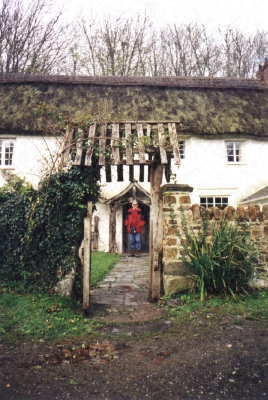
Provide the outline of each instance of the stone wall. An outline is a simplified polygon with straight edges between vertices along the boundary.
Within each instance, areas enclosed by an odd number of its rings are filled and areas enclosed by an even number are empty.
[[[163,228],[164,232],[163,237],[163,284],[165,294],[170,294],[174,292],[180,292],[190,290],[194,288],[195,284],[180,258],[180,257],[186,254],[181,241],[185,240],[181,224],[181,218],[180,207],[182,207],[188,223],[195,229],[200,229],[201,223],[200,211],[201,207],[197,204],[192,205],[189,194],[194,189],[186,185],[177,185],[167,184],[162,187],[163,199]],[[263,205],[261,210],[259,205],[253,206],[252,205],[247,208],[238,205],[237,209],[231,206],[226,207],[223,211],[216,207],[205,210],[208,220],[218,220],[223,216],[229,220],[235,218],[241,221],[247,221],[251,231],[251,239],[259,248],[260,253],[258,266],[256,270],[256,275],[249,284],[253,287],[263,287],[268,288],[268,205]],[[180,238],[177,234],[180,233]]]

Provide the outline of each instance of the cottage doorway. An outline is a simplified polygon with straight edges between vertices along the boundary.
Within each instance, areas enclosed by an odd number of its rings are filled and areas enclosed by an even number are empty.
[[[149,232],[150,224],[150,208],[147,204],[143,204],[137,200],[139,204],[139,208],[141,208],[144,219],[146,223],[144,227],[142,229],[141,236],[141,240],[142,244],[141,251],[143,253],[149,253],[149,240],[150,236]],[[124,224],[125,216],[127,215],[127,211],[132,207],[131,203],[130,203],[123,205],[123,226],[122,230],[123,234],[122,243],[123,243],[122,250],[123,254],[125,253],[129,253],[130,251],[129,242],[128,237],[127,230]]]

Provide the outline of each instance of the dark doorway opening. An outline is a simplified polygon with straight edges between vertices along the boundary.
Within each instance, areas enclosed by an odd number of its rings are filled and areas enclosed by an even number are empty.
[[[146,223],[141,232],[141,240],[142,244],[141,251],[143,253],[149,253],[149,242],[150,234],[149,236],[150,218],[150,207],[146,205],[141,203],[137,199],[139,206],[139,207],[142,211],[143,216]],[[123,253],[127,253],[131,251],[130,250],[128,236],[127,230],[124,224],[125,218],[127,214],[127,211],[133,206],[129,203],[124,205],[123,206]]]

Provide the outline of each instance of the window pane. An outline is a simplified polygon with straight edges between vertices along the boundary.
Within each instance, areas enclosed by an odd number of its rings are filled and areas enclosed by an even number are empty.
[[[228,197],[223,197],[222,200],[222,205],[224,206],[228,206]]]
[[[13,141],[5,141],[5,165],[12,165],[12,159],[13,155],[14,143]]]
[[[226,143],[227,149],[227,156],[228,162],[234,162],[234,144],[229,142]]]
[[[207,200],[207,206],[209,207],[213,207],[214,204],[213,197],[208,197]]]
[[[206,198],[205,197],[201,197],[200,200],[200,205],[206,208]]]
[[[185,157],[185,141],[179,141],[179,147],[180,155],[181,159],[184,159]]]
[[[241,162],[242,160],[242,143],[238,142],[237,143],[236,141],[235,146],[236,162]]]

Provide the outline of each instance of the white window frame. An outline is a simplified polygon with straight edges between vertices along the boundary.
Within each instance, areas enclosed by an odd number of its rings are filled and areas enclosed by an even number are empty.
[[[235,140],[231,141],[226,141],[225,144],[227,159],[227,163],[232,165],[235,164],[245,164],[245,149],[244,142],[242,141],[238,141]],[[228,145],[230,146],[231,145],[234,147],[233,148],[229,150],[230,151],[232,151],[232,154],[228,153]],[[233,157],[233,160],[230,160],[231,157]]]
[[[207,208],[215,206],[222,209],[227,206],[229,205],[229,196],[227,195],[200,195],[200,199],[199,202],[200,206]],[[201,199],[206,199],[206,200],[205,204],[203,201],[201,204]],[[223,199],[227,199],[227,204],[225,200],[224,202]],[[211,200],[208,200],[209,199]]]
[[[3,168],[7,169],[14,168],[13,162],[14,158],[15,139],[11,138],[0,138],[0,168],[3,169]]]

